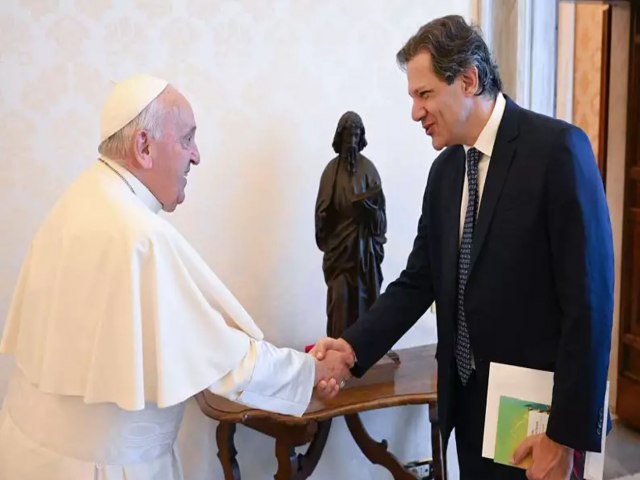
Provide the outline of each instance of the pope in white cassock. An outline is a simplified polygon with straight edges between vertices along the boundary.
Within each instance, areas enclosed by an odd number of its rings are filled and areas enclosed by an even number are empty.
[[[105,103],[101,117],[100,159],[75,181],[57,203],[35,236],[21,271],[0,346],[0,352],[14,354],[16,366],[0,416],[0,480],[177,480],[183,477],[174,446],[186,399],[205,389],[247,405],[291,415],[302,415],[307,407],[315,384],[326,379],[345,379],[349,374],[345,364],[353,361],[339,354],[321,363],[309,355],[267,343],[253,320],[182,236],[157,213],[162,209],[171,213],[184,199],[187,173],[201,161],[195,141],[196,124],[189,102],[165,80],[140,74],[117,85]],[[322,393],[333,396],[338,388],[332,380]]]

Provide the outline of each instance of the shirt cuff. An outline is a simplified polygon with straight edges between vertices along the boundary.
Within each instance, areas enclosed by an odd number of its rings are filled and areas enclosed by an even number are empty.
[[[312,394],[315,382],[315,359],[310,355],[288,348],[278,348],[265,341],[256,341],[256,360],[252,376],[248,384],[239,397],[238,402],[283,414],[302,416],[308,407]]]
[[[302,416],[308,407],[315,383],[315,359],[310,355],[288,348],[278,348],[265,341],[258,341],[251,339],[248,353],[237,367],[208,388],[213,393],[248,406],[283,414]]]

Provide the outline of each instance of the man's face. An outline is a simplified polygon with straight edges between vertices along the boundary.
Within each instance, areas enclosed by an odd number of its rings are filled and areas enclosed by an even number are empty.
[[[450,86],[437,76],[433,70],[431,54],[427,52],[421,52],[411,59],[406,66],[409,94],[413,101],[411,114],[414,121],[420,122],[427,135],[431,137],[434,149],[439,150],[447,146],[461,144],[464,137],[467,121],[473,106],[470,96],[470,91],[460,74]]]
[[[162,205],[164,210],[168,212],[174,211],[177,205],[183,202],[185,198],[185,189],[187,182],[187,175],[192,165],[197,165],[200,161],[200,156],[195,140],[196,123],[192,109],[185,97],[175,90],[166,91],[165,106],[166,110],[162,120],[162,133],[159,139],[150,139],[149,148],[153,161],[153,184],[150,188]]]

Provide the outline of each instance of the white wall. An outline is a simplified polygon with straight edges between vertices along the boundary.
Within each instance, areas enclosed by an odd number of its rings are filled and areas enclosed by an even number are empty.
[[[412,124],[404,74],[395,66],[395,52],[421,24],[437,16],[452,13],[469,14],[470,0],[353,1],[323,0],[222,1],[218,0],[1,0],[0,11],[0,221],[3,228],[0,251],[0,327],[5,316],[17,275],[31,237],[59,194],[95,159],[99,108],[113,81],[141,71],[164,76],[187,94],[195,109],[202,163],[191,175],[185,204],[170,218],[258,321],[268,339],[277,344],[300,348],[323,335],[325,328],[325,289],[321,267],[321,255],[314,243],[313,211],[320,173],[333,154],[330,144],[339,115],[350,108],[361,114],[366,126],[369,145],[365,152],[379,168],[387,198],[389,227],[384,265],[385,285],[401,271],[412,243],[427,173],[435,154],[421,129]],[[393,451],[406,461],[429,455],[429,430],[424,408],[408,407],[400,410],[368,413],[362,416],[372,436],[389,438]],[[313,478],[391,478],[382,468],[368,464],[338,419],[334,424],[326,452]],[[202,419],[190,405],[182,438],[188,440],[186,470],[190,479],[222,478],[211,444],[213,423]],[[275,471],[272,440],[239,427],[237,444],[244,478],[268,479]],[[406,346],[436,341],[435,323],[430,313],[399,343]],[[11,360],[0,358],[0,397],[4,394]],[[205,465],[195,461],[204,455],[209,459]]]

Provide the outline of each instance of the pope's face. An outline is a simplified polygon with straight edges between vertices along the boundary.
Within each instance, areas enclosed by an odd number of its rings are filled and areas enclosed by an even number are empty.
[[[185,199],[185,189],[187,182],[187,176],[192,165],[198,165],[200,161],[200,156],[195,140],[196,125],[194,115],[189,102],[176,89],[165,93],[165,112],[162,122],[162,133],[158,139],[151,140],[149,146],[153,161],[152,167],[154,180],[152,192],[161,203],[164,211],[171,212]]]

